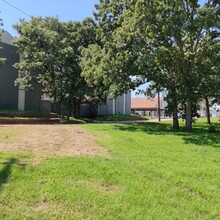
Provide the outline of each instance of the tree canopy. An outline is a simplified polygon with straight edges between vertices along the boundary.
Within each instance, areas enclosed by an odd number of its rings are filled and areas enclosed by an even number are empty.
[[[211,82],[219,75],[220,41],[220,10],[219,1],[207,0],[204,5],[200,5],[198,0],[183,0],[179,1],[175,0],[168,1],[164,0],[136,0],[132,1],[122,0],[118,1],[114,0],[101,0],[97,7],[97,12],[95,15],[99,25],[99,36],[103,44],[103,47],[91,46],[83,51],[84,58],[92,57],[84,62],[83,74],[88,82],[92,82],[98,85],[99,80],[94,81],[93,78],[108,79],[106,82],[102,80],[105,85],[110,84],[110,90],[114,93],[119,93],[128,88],[131,88],[143,82],[152,81],[167,89],[173,109],[174,121],[178,122],[177,115],[177,108],[180,103],[184,103],[186,114],[186,126],[187,130],[192,130],[192,109],[194,104],[202,97],[201,92],[201,81],[206,81],[206,88],[210,88],[209,80],[204,80],[209,76]],[[98,66],[92,73],[88,67]],[[204,71],[203,66],[204,66],[212,71]],[[178,128],[178,124],[174,124],[174,127]],[[96,56],[98,59],[91,59]]]
[[[74,110],[74,116],[79,117],[79,110],[81,103],[85,98],[85,95],[90,96],[95,94],[91,86],[90,88],[82,76],[81,78],[81,69],[79,62],[81,55],[80,48],[84,47],[88,47],[89,44],[96,43],[96,25],[91,18],[86,19],[82,22],[61,22],[56,18],[48,17],[44,18],[40,17],[32,17],[30,21],[21,20],[21,23],[14,26],[20,36],[15,40],[15,44],[19,46],[19,52],[23,55],[22,63],[18,63],[14,66],[19,70],[19,76],[15,83],[27,89],[32,89],[32,82],[35,81],[39,82],[42,86],[44,92],[48,94],[55,102],[68,107],[69,111]]]

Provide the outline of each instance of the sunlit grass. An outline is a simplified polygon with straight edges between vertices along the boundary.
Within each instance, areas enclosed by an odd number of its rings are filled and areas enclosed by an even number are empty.
[[[11,154],[0,154],[0,219],[218,219],[220,215],[220,168],[220,130],[219,121],[215,121],[217,133],[208,133],[209,126],[205,123],[205,119],[199,119],[194,126],[194,131],[190,133],[184,131],[184,122],[181,122],[182,130],[174,133],[171,129],[171,122],[122,125],[109,125],[97,124],[80,126],[93,133],[98,144],[109,151],[108,156],[86,157],[51,157],[35,163],[34,156],[10,153]]]

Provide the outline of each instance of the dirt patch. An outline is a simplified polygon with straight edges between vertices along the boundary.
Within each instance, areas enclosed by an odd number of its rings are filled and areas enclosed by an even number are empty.
[[[29,153],[33,153],[34,155],[43,157],[48,156],[68,156],[91,155],[107,155],[107,150],[100,148],[95,144],[93,136],[82,128],[78,126],[68,125],[19,125],[21,126],[0,127],[0,152],[10,152]]]

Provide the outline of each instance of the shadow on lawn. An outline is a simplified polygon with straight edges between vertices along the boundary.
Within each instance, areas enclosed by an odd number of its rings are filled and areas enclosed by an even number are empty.
[[[17,165],[21,167],[22,168],[23,168],[27,165],[26,164],[22,164],[18,163],[17,159],[13,158],[11,158],[7,161],[2,163],[0,163],[4,165],[2,169],[0,171],[0,190],[2,186],[2,185],[8,182],[11,175],[12,169],[14,165]]]
[[[220,149],[220,128],[219,123],[213,124],[217,127],[217,132],[213,133],[208,132],[209,126],[209,125],[205,123],[197,123],[193,125],[193,131],[191,132],[186,132],[184,126],[180,127],[180,131],[173,131],[172,128],[171,124],[160,123],[152,122],[154,123],[147,122],[149,123],[137,123],[121,125],[114,125],[114,128],[122,131],[139,132],[145,132],[148,134],[165,136],[166,135],[173,135],[177,136],[182,137],[186,144],[193,144],[202,146],[207,145],[214,147],[219,147]]]
[[[153,122],[149,122],[145,123],[141,123],[123,124],[115,124],[114,127],[122,131],[140,132],[146,132],[150,134],[161,135],[165,135],[166,133],[173,132],[170,124],[166,124]]]
[[[193,144],[203,146],[208,145],[214,147],[220,148],[220,128],[219,123],[213,123],[217,130],[216,132],[212,133],[209,132],[209,125],[205,123],[199,124],[200,123],[194,125],[193,132],[181,132],[177,135],[183,136],[182,137],[186,144]]]
[[[213,147],[220,148],[220,136],[219,132],[213,133],[209,133],[208,131],[204,132],[204,131],[200,133],[195,133],[181,134],[182,137],[186,144],[193,144],[197,145],[204,146],[208,145]]]

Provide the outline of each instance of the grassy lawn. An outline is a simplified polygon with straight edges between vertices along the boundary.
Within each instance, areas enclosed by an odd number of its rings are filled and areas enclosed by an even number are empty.
[[[209,134],[207,125],[203,121],[199,120],[194,126],[193,134],[182,131],[174,133],[170,130],[170,122],[156,123],[127,124],[123,125],[115,124],[107,125],[101,124],[77,125],[93,134],[98,145],[108,151],[107,155],[74,157],[68,156],[50,156],[38,161],[34,153],[0,153],[0,219],[220,219],[220,129],[219,122],[215,122],[218,132]],[[8,138],[17,136],[16,130],[12,130],[6,127],[0,127],[0,134],[4,133],[0,138],[1,142],[8,142]]]
[[[152,119],[152,118],[148,116],[144,116],[130,115],[102,115],[104,116],[99,116],[96,118],[95,118],[96,120],[111,121],[117,121],[132,120],[147,120]]]
[[[93,118],[85,118],[75,119],[77,118],[70,117],[70,120],[65,119],[67,118],[61,120],[62,123],[65,124],[81,124],[92,123],[96,123],[100,121],[106,122],[117,122],[124,121],[141,120],[147,120],[152,119],[152,118],[148,116],[144,116],[128,115],[103,115]]]

